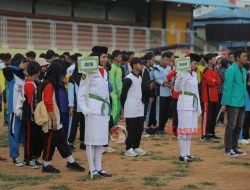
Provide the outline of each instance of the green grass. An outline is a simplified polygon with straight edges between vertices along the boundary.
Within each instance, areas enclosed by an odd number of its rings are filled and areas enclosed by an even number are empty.
[[[151,160],[167,160],[167,158],[159,154],[150,152],[149,151],[148,156],[149,156]]]
[[[85,175],[87,176],[81,176],[77,178],[77,181],[82,181],[82,182],[95,180],[99,180],[102,178],[100,177],[95,177],[92,179],[90,175]]]
[[[8,146],[8,137],[7,133],[0,133],[0,147],[4,148]]]
[[[188,184],[184,186],[183,189],[187,189],[191,190],[195,189],[199,189],[196,185],[192,184]]]
[[[189,163],[188,162],[184,162],[177,160],[175,160],[170,163],[174,164],[179,168],[188,168],[189,167]]]
[[[201,183],[202,185],[207,186],[215,186],[215,182],[207,181],[205,181]]]
[[[216,146],[213,146],[208,149],[220,150],[223,150],[224,149],[224,145],[220,145]]]
[[[221,162],[221,164],[228,165],[235,165],[239,166],[250,167],[250,162],[246,162],[232,161],[223,161],[225,162]]]
[[[0,189],[5,190],[7,190],[12,189],[16,187],[31,186],[35,186],[40,184],[45,181],[47,181],[56,177],[56,175],[35,176],[21,175],[4,173],[0,173],[0,181],[5,182],[5,183],[0,186]]]
[[[55,177],[55,175],[50,175],[40,176],[36,176],[20,175],[12,174],[0,173],[0,179],[1,181],[10,182],[16,182],[20,181],[23,182],[21,181],[27,182],[42,181],[46,181]]]
[[[71,189],[68,185],[64,184],[55,184],[57,185],[49,186],[49,189],[56,190],[71,190]]]
[[[143,179],[144,183],[143,184],[145,185],[154,186],[161,187],[159,186],[164,186],[167,184],[165,182],[161,180],[157,177],[147,176],[149,177],[144,177]]]
[[[121,183],[128,182],[128,179],[123,177],[119,178],[118,178],[113,181],[116,182]]]

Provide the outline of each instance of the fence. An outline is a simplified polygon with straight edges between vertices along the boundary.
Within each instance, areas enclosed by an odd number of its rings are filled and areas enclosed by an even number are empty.
[[[48,20],[8,17],[2,16],[0,20],[1,22],[1,47],[17,49],[40,49],[42,50],[51,48],[54,49],[72,51],[70,50],[89,51],[93,45],[102,45],[107,46],[112,50],[116,49],[127,50],[142,51],[140,50],[166,45],[168,41],[179,43],[194,43],[194,36],[192,31],[185,30],[169,30],[153,28],[139,27],[122,26],[98,24],[92,24],[72,22],[67,22]]]

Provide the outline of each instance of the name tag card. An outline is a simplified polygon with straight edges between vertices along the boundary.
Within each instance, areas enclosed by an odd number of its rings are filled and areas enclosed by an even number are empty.
[[[98,70],[99,63],[99,59],[98,56],[85,56],[81,57],[78,57],[78,72],[84,74],[93,72],[97,72]]]
[[[176,69],[178,72],[183,72],[187,71],[191,69],[190,58],[191,57],[185,57],[183,58],[179,58],[175,59],[175,63]]]

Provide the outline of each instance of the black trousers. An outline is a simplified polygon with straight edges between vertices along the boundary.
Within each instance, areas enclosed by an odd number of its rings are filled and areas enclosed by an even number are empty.
[[[85,132],[85,118],[83,114],[81,113],[83,112],[74,112],[73,114],[70,133],[68,140],[69,143],[73,143],[74,142],[76,137],[77,131],[79,125],[80,123],[80,141],[83,142],[84,142]]]
[[[42,130],[42,127],[38,125],[34,122],[30,120],[22,120],[22,125],[24,126],[25,130],[25,138],[24,155],[25,161],[29,161],[35,158],[39,158],[41,155],[43,148],[43,141],[44,134]]]
[[[173,123],[172,121],[173,128],[173,132],[176,133],[177,132],[178,124],[178,120],[177,105],[178,99],[176,99],[172,98],[172,102],[173,116]]]
[[[134,149],[139,148],[142,134],[144,129],[144,117],[139,117],[135,118],[126,118],[126,123],[128,135],[126,141],[126,150],[133,148]]]
[[[171,102],[171,97],[157,97],[158,104],[159,108],[158,120],[159,124],[159,130],[163,131],[165,128],[165,126],[169,118],[169,114]]]
[[[246,111],[245,114],[244,122],[243,129],[243,135],[242,133],[243,139],[249,139],[249,135],[250,121],[250,111]]]
[[[54,131],[50,130],[47,134],[46,132],[44,138],[43,157],[43,160],[47,161],[51,161],[56,147],[63,158],[66,158],[72,154],[69,148],[66,137],[65,132],[63,128],[60,129],[56,131]]]
[[[215,135],[215,128],[216,124],[217,112],[218,114],[217,109],[218,103],[216,102],[209,102],[208,105],[208,112],[207,127],[207,134],[206,132],[207,136],[209,134]]]
[[[148,127],[152,126],[156,126],[157,122],[156,117],[156,101],[154,101],[151,105],[150,113],[149,118]]]

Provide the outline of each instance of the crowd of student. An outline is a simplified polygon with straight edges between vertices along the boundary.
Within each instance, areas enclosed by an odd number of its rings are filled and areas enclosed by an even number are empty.
[[[12,57],[9,53],[1,53],[0,88],[2,99],[2,109],[4,124],[8,126],[8,133],[10,156],[16,166],[26,165],[32,168],[37,168],[42,164],[43,172],[56,173],[61,172],[52,165],[53,154],[56,148],[67,161],[66,168],[81,172],[85,169],[77,163],[72,155],[75,150],[74,143],[79,126],[80,136],[80,149],[86,149],[90,175],[112,177],[110,173],[104,171],[102,167],[102,152],[112,152],[116,150],[108,146],[109,136],[109,130],[125,118],[127,132],[125,156],[144,156],[147,152],[140,147],[141,136],[166,134],[166,123],[172,118],[173,137],[178,139],[180,151],[179,161],[191,162],[193,157],[190,151],[191,137],[198,128],[198,117],[202,114],[201,131],[201,139],[207,141],[221,138],[215,134],[215,125],[224,126],[224,112],[227,111],[227,123],[225,133],[225,155],[234,157],[246,155],[238,149],[238,141],[242,127],[243,144],[250,143],[249,137],[250,91],[250,69],[246,51],[238,50],[233,53],[220,55],[212,53],[201,55],[192,53],[188,55],[191,61],[191,70],[184,72],[178,72],[175,67],[176,56],[170,51],[159,53],[149,52],[140,58],[136,57],[134,52],[116,50],[110,55],[106,47],[94,46],[92,50],[91,56],[99,56],[99,67],[97,72],[86,74],[79,74],[77,60],[82,56],[79,52],[72,55],[68,51],[60,55],[56,54],[53,50],[49,50],[37,58],[36,53],[32,51],[24,55],[18,53]],[[24,144],[24,161],[20,160],[19,143]],[[44,109],[48,115],[48,121],[40,126],[37,121],[44,121],[43,115]],[[0,157],[0,161],[6,161],[5,158]],[[39,110],[41,114],[36,114]]]

